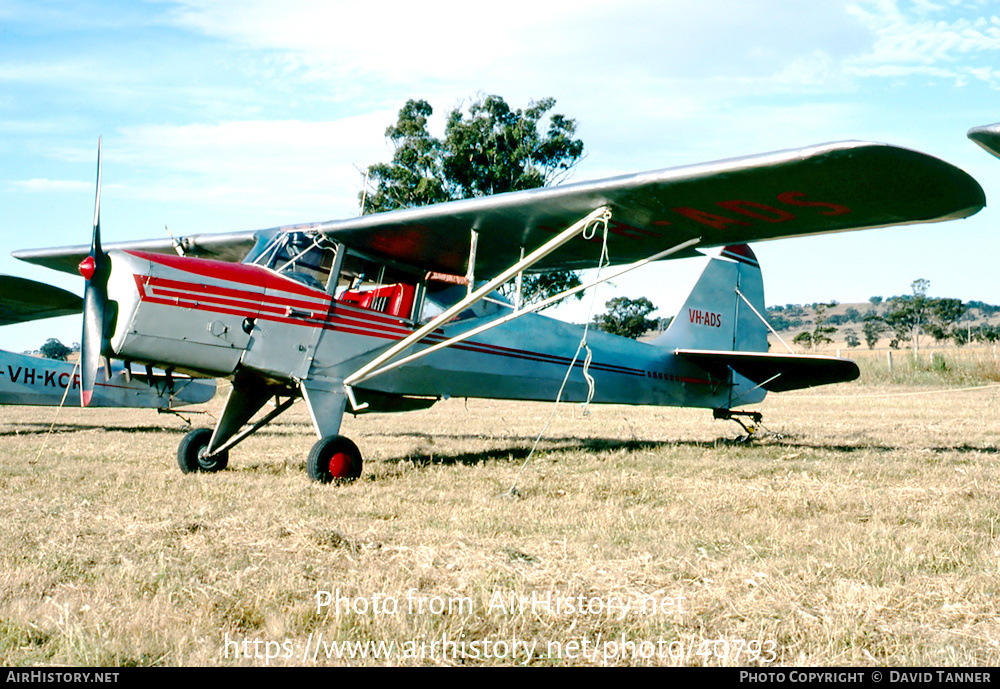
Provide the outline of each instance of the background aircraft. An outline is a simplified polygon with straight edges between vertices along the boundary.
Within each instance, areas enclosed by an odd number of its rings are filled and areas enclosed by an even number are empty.
[[[143,407],[164,409],[206,402],[214,396],[216,387],[213,380],[198,380],[187,377],[169,377],[162,371],[157,375],[126,372],[121,362],[116,362],[109,377],[100,368],[95,383],[92,406],[113,407]],[[66,400],[75,405],[79,399],[80,373],[78,366],[70,363],[0,350],[0,404],[58,406]],[[19,277],[0,275],[0,326],[38,319],[81,313],[83,300],[79,296],[57,287]]]
[[[81,397],[91,400],[101,356],[110,356],[234,381],[216,429],[196,429],[182,440],[177,457],[182,471],[216,471],[228,465],[228,450],[303,397],[319,439],[306,459],[309,476],[320,481],[358,477],[362,458],[354,443],[339,434],[343,412],[396,411],[426,407],[444,395],[552,401],[562,391],[563,400],[707,407],[724,416],[741,413],[735,406],[756,403],[766,393],[853,378],[857,368],[838,358],[769,354],[760,318],[764,305],[760,271],[746,241],[963,218],[976,213],[986,203],[981,187],[963,171],[925,154],[880,144],[847,142],[597,181],[518,192],[337,221],[225,235],[193,235],[177,241],[123,242],[103,248],[100,239],[100,155],[92,246],[18,251],[15,257],[70,272],[77,267],[86,279]],[[583,334],[585,329],[533,314],[534,308],[505,303],[494,290],[523,272],[637,263],[692,254],[695,246],[729,246],[721,258],[712,260],[678,318],[659,341],[647,344],[601,333]],[[272,397],[276,408],[244,428]]]
[[[990,124],[972,128],[968,131],[967,136],[986,150],[996,157],[1000,157],[1000,123]]]

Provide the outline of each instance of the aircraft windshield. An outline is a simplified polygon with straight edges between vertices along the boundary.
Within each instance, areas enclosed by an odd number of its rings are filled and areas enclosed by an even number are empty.
[[[255,245],[245,258],[244,262],[263,266],[310,286],[322,290],[329,276],[333,263],[335,252],[334,248],[325,244],[321,234],[302,232],[258,233]]]
[[[406,320],[424,322],[428,321],[463,299],[468,293],[467,286],[455,282],[463,279],[456,276],[454,280],[442,280],[440,276],[421,275],[348,250],[340,265],[334,297],[340,303],[380,312]],[[320,234],[307,231],[267,231],[258,234],[255,245],[243,261],[264,267],[323,291],[335,263],[336,250]],[[456,316],[455,320],[491,316],[512,308],[498,292],[474,304]]]

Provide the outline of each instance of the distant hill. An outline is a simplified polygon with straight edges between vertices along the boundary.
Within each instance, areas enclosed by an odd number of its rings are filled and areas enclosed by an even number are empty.
[[[804,331],[811,331],[816,325],[819,307],[823,307],[824,324],[836,328],[836,332],[829,335],[835,342],[824,345],[822,349],[847,348],[848,331],[853,330],[860,341],[859,348],[867,349],[863,332],[865,316],[871,313],[882,316],[886,315],[891,307],[883,300],[876,304],[870,302],[841,304],[836,302],[826,303],[776,305],[767,307],[767,319],[783,340],[797,350],[802,348],[792,344],[792,338]],[[976,301],[965,302],[966,312],[955,326],[965,328],[974,336],[977,329],[988,328],[1000,332],[1000,307]],[[889,346],[890,336],[884,335],[876,347],[881,348]],[[925,335],[926,344],[934,344],[933,338]]]
[[[829,336],[834,342],[821,345],[816,351],[832,352],[836,350],[868,349],[863,329],[865,316],[872,313],[884,317],[890,310],[890,305],[883,300],[878,303],[825,303],[776,305],[767,307],[766,314],[769,323],[784,341],[797,352],[805,352],[806,348],[792,342],[799,333],[814,330],[821,306],[825,325],[836,328]],[[1000,306],[992,305],[977,301],[965,302],[966,312],[954,327],[964,327],[975,343],[977,330],[992,333],[994,343],[1000,341]],[[639,340],[648,341],[663,333],[669,323],[670,318],[663,318],[658,329],[645,333]],[[952,339],[938,344],[931,336],[926,335],[921,338],[921,347],[941,344],[954,345]],[[876,345],[875,349],[888,349],[892,338],[891,334],[885,333]],[[773,351],[785,350],[773,333],[769,337]],[[859,344],[852,348],[847,341],[852,330]]]

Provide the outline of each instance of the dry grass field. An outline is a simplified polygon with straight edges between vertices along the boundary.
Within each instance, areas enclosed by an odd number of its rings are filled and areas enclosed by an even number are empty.
[[[553,405],[450,399],[425,412],[347,418],[344,429],[366,454],[365,474],[351,486],[322,486],[307,481],[303,460],[314,439],[301,404],[231,452],[230,470],[214,475],[181,475],[174,454],[185,429],[181,420],[147,411],[4,408],[0,434],[0,662],[4,665],[707,665],[968,666],[1000,664],[1000,388],[978,373],[948,375],[948,362],[901,382],[881,373],[875,357],[861,382],[769,397],[761,407],[767,432],[752,443],[732,442],[740,428],[703,410],[651,408],[561,406],[537,452],[518,474]]]

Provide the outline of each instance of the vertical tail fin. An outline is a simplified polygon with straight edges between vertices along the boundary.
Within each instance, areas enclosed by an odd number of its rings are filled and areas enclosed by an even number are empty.
[[[756,257],[746,244],[725,247],[720,254],[709,261],[683,306],[664,334],[651,343],[660,347],[720,351],[739,351],[766,352],[768,348],[766,326],[754,311],[764,315],[764,297],[761,273]]]

